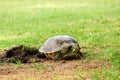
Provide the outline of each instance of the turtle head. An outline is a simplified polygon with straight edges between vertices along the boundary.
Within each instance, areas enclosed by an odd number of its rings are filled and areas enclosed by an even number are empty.
[[[79,45],[75,43],[70,43],[72,44],[68,43],[70,44],[64,44],[63,47],[62,53],[71,55],[80,53],[81,55],[80,51],[80,49]]]
[[[81,57],[82,55],[82,53],[80,51],[81,47],[80,49],[79,45],[74,45],[71,50],[73,51],[71,52],[75,55],[77,55]]]
[[[68,59],[77,58],[81,58],[82,54],[80,51],[80,48],[78,44],[72,44],[65,46],[62,51],[61,54],[62,52],[63,58],[61,59]],[[64,51],[64,55],[63,53]]]

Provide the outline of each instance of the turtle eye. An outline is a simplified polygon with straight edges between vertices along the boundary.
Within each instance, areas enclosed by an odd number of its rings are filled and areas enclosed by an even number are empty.
[[[72,46],[69,46],[68,49],[69,52],[72,48]]]

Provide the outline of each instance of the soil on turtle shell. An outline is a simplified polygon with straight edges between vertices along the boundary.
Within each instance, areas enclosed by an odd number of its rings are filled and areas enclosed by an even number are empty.
[[[42,56],[42,58],[39,58],[39,56],[41,56],[36,54],[37,52],[35,48],[30,49],[29,50],[27,46],[27,49],[20,48],[22,47],[20,46],[16,46],[18,47],[11,48],[5,52],[0,56],[0,60],[2,63],[0,65],[0,80],[65,80],[72,80],[81,79],[88,80],[92,80],[92,79],[89,74],[90,73],[85,72],[81,72],[79,71],[86,70],[90,71],[100,69],[103,67],[108,67],[109,65],[106,61],[102,61],[94,60],[89,61],[89,62],[76,59],[67,60],[63,60],[56,62],[54,60],[50,60],[45,58]],[[19,60],[17,59],[21,60],[21,63],[14,62],[16,61],[14,60]],[[14,52],[14,55],[9,54],[10,50],[13,54]],[[14,59],[13,60],[13,55],[16,58]],[[25,54],[29,52],[29,54]],[[34,51],[35,52],[34,55],[33,54]],[[31,59],[32,57],[32,61],[31,63]],[[25,59],[23,58],[26,57]],[[22,49],[22,53],[21,51]],[[33,60],[34,58],[34,62]]]

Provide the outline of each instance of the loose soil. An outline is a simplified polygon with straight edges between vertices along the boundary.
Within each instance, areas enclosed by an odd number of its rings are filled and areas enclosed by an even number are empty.
[[[45,56],[40,54],[38,51],[38,49],[30,47],[29,47],[22,45],[18,45],[20,46],[16,46],[11,48],[7,50],[4,50],[2,54],[0,56],[0,62],[15,63],[19,62],[24,63],[39,62],[40,62],[40,58],[44,57],[45,59]]]
[[[88,62],[86,61],[84,62],[83,60],[75,59],[67,60],[63,60],[56,62],[53,60],[46,59],[45,56],[38,54],[37,49],[23,46],[16,46],[18,47],[13,47],[5,51],[0,57],[1,64],[0,67],[0,80],[92,80],[92,79],[89,74],[90,73],[84,72],[86,73],[82,73],[79,71],[86,70],[91,71],[97,69],[99,70],[100,69],[103,67],[107,67],[109,66],[106,61],[102,61],[94,60]],[[16,60],[20,60],[21,62],[20,64],[16,62]],[[14,54],[9,54],[12,52]]]

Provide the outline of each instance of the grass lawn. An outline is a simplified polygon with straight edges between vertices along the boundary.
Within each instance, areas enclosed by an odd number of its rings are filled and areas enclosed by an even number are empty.
[[[90,62],[92,60],[107,61],[108,64],[110,64],[109,68],[103,67],[100,69],[96,69],[91,71],[87,70],[83,70],[79,71],[77,75],[79,75],[83,73],[89,73],[91,80],[119,80],[120,78],[120,1],[118,0],[60,0],[34,0],[11,0],[13,1],[7,0],[0,0],[0,49],[2,50],[11,47],[11,46],[23,44],[27,46],[37,47],[37,48],[41,46],[45,40],[52,36],[61,35],[69,35],[74,37],[78,42],[82,48],[82,52],[90,56],[88,56],[82,61],[86,62]],[[63,77],[63,80],[67,80],[65,79]],[[54,80],[58,80],[57,78]],[[78,80],[80,79],[76,79],[74,80]]]

